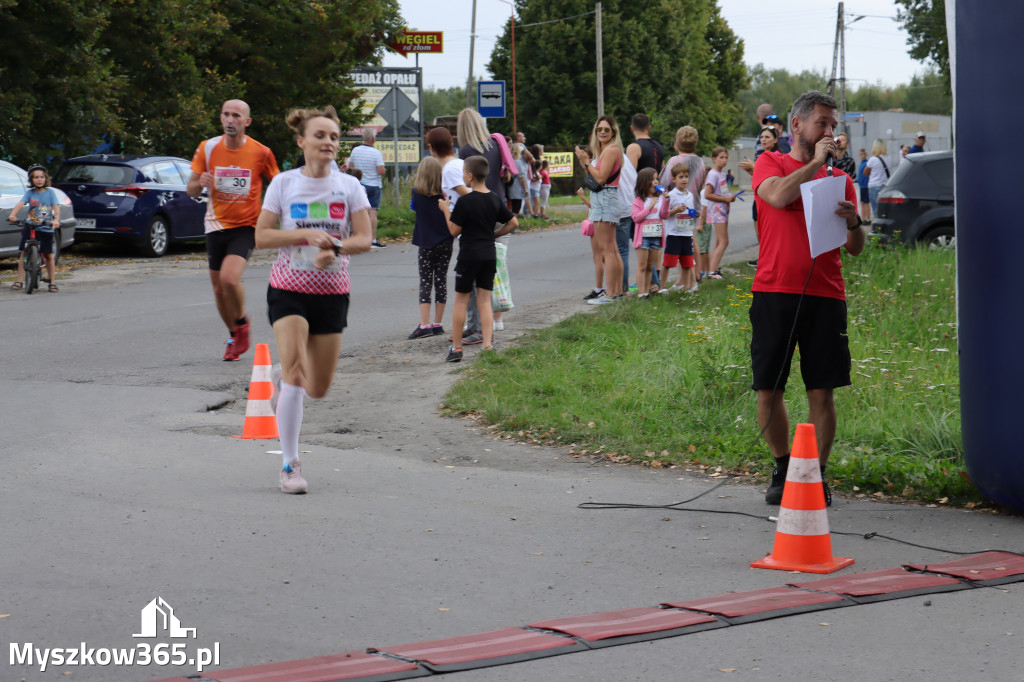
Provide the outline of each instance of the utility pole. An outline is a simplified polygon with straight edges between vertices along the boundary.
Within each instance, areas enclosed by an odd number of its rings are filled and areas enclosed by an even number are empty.
[[[597,93],[597,112],[599,117],[604,115],[603,65],[602,30],[602,2],[596,2],[596,18],[595,22],[596,30],[596,71]]]
[[[394,160],[395,164],[394,169],[395,174],[393,183],[394,191],[395,206],[400,207],[401,203],[400,198],[401,188],[400,190],[401,181],[399,159],[398,128],[398,99],[401,92],[396,82],[392,87],[392,117]]]
[[[839,132],[847,133],[847,127],[845,116],[847,108],[846,91],[845,60],[845,31],[847,26],[865,18],[864,14],[854,17],[848,24],[845,20],[844,2],[839,2],[835,43],[831,78],[829,82],[829,95],[835,97],[835,85],[838,80],[840,84],[840,94],[837,102],[839,106]],[[839,72],[837,79],[837,67]]]
[[[840,90],[841,94],[839,100],[839,132],[847,133],[847,127],[845,118],[846,110],[846,87],[845,64],[845,29],[844,2],[839,3],[837,24],[839,33],[840,67]]]
[[[469,56],[469,65],[466,92],[466,108],[473,108],[474,103],[472,94],[475,39],[476,35],[475,30],[476,18],[477,0],[473,0],[472,8],[471,31],[471,37]]]
[[[831,75],[829,82],[828,93],[830,96],[835,97],[835,86],[837,78],[837,70],[840,50],[839,49],[842,34],[843,6],[844,2],[839,2],[838,7],[838,16],[836,28]]]

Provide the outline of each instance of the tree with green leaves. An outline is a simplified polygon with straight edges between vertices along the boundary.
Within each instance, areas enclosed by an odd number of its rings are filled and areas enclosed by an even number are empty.
[[[749,82],[743,62],[743,44],[723,20],[715,0],[609,0],[602,3],[602,40],[605,112],[615,117],[626,136],[631,115],[642,111],[652,119],[652,137],[670,143],[678,126],[693,125],[701,133],[699,151],[706,153],[717,144],[732,142],[741,125],[737,95]],[[594,5],[590,0],[566,0],[556,3],[543,0],[515,0],[516,111],[517,127],[527,132],[529,139],[557,145],[585,144],[596,117],[596,43]],[[511,26],[507,26],[492,52],[488,68],[495,78],[507,81],[510,98],[512,89]],[[511,106],[504,122],[490,127],[512,132]]]
[[[944,89],[942,77],[935,67],[913,77],[909,83],[893,86],[865,83],[847,93],[848,111],[901,109],[905,111],[929,114],[949,115],[952,110],[952,98]],[[761,103],[771,103],[779,115],[785,116],[791,105],[799,95],[811,89],[824,90],[828,79],[825,72],[803,71],[796,75],[784,69],[768,69],[761,63],[751,68],[751,87],[738,95],[743,114],[744,125],[742,133],[751,136],[756,135],[760,127],[755,122],[755,111]]]
[[[128,84],[115,70],[109,57],[99,45],[99,38],[109,23],[109,5],[85,0],[34,0],[30,2],[0,0],[0,23],[4,28],[4,39],[0,41],[0,121],[0,155],[24,167],[37,162],[53,165],[64,157],[83,153],[103,142],[104,135],[118,135],[123,129],[124,115],[120,108],[120,96]]]
[[[357,92],[347,76],[353,67],[378,62],[386,40],[403,26],[396,0],[314,0],[292,3],[262,0],[0,0],[0,18],[6,39],[0,42],[0,135],[0,155],[22,165],[40,161],[55,165],[65,158],[94,151],[104,143],[123,153],[166,154],[190,157],[200,139],[217,133],[219,106],[227,98],[243,98],[252,105],[254,123],[250,131],[284,160],[296,154],[293,136],[282,121],[290,108],[333,104],[340,113],[343,126],[352,127],[364,122],[356,104]]]
[[[432,124],[436,117],[443,116],[457,115],[466,105],[466,93],[464,85],[440,89],[434,88],[425,88],[423,92],[423,104],[424,110],[423,119],[426,124]]]
[[[824,70],[817,72],[805,70],[797,74],[791,73],[785,69],[769,69],[763,64],[759,63],[750,69],[750,88],[740,93],[739,100],[743,113],[743,135],[758,136],[761,126],[756,119],[756,108],[763,103],[771,104],[778,115],[785,117],[792,105],[799,96],[810,90],[823,90],[827,88],[827,77]],[[790,127],[787,121],[786,128]]]
[[[278,0],[218,0],[216,7],[229,21],[228,30],[211,54],[212,67],[220,74],[236,74],[243,90],[232,96],[246,99],[253,111],[251,135],[273,149],[280,161],[299,156],[293,135],[282,122],[287,112],[294,107],[318,107],[331,103],[337,110],[344,129],[357,126],[363,122],[355,89],[348,77],[352,67],[379,61],[387,37],[395,34],[405,25],[399,14],[397,0],[317,0],[283,3]],[[217,123],[216,111],[207,114],[210,121]]]
[[[908,33],[908,44],[912,47],[909,51],[910,56],[921,61],[930,60],[937,66],[945,84],[947,92],[951,92],[948,40],[945,11],[945,0],[895,0],[904,8],[897,11],[897,19]]]
[[[244,87],[237,73],[219,71],[211,65],[210,53],[229,30],[229,20],[217,9],[223,4],[212,0],[163,0],[143,3],[135,0],[108,0],[110,21],[98,40],[101,47],[115,61],[114,68],[127,85],[121,93],[119,109],[125,114],[120,134],[115,135],[115,150],[140,154],[163,154],[190,157],[199,139],[215,133],[217,120],[210,113]]]

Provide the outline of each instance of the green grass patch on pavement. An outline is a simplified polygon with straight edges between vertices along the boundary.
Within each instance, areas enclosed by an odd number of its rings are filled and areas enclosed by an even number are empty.
[[[769,473],[773,463],[758,428],[750,371],[748,310],[753,269],[742,267],[743,275],[703,283],[698,294],[674,293],[602,306],[582,306],[581,312],[552,327],[528,333],[514,345],[466,366],[444,405],[450,413],[473,413],[511,437],[532,442],[570,445],[576,453],[658,467],[677,465],[759,476]],[[861,497],[914,499],[936,504],[976,504],[984,500],[966,478],[962,455],[954,296],[956,256],[952,251],[888,248],[869,243],[860,257],[844,256],[853,385],[834,391],[839,421],[827,475],[835,488]],[[807,404],[796,353],[786,395],[791,427],[807,420]],[[505,322],[514,325],[514,310]]]
[[[402,183],[397,204],[394,197],[394,184],[385,179],[382,194],[381,205],[378,211],[378,237],[386,241],[398,241],[411,239],[415,222],[415,212],[409,208],[411,183],[406,182]],[[585,217],[585,213],[549,206],[547,213],[553,220],[519,217],[519,231],[525,231],[543,229],[580,222]]]

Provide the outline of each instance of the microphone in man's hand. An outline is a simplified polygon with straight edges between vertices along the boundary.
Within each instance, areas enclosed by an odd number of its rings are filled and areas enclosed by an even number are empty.
[[[832,177],[833,175],[833,156],[831,153],[827,155],[826,162],[827,172],[827,176]],[[838,138],[833,138],[835,143],[838,144]]]

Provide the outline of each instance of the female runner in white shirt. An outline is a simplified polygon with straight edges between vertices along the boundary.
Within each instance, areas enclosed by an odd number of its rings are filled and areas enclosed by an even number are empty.
[[[256,227],[256,248],[279,248],[279,256],[272,266],[268,291],[268,315],[273,329],[281,364],[280,374],[275,377],[276,414],[284,463],[279,478],[281,492],[305,494],[308,485],[302,475],[298,451],[304,396],[324,398],[333,379],[347,317],[349,290],[348,262],[351,254],[369,251],[372,240],[367,197],[355,177],[331,169],[337,155],[340,129],[335,109],[329,106],[322,110],[293,110],[285,120],[296,133],[298,146],[303,150],[305,166],[276,175],[269,186]]]

